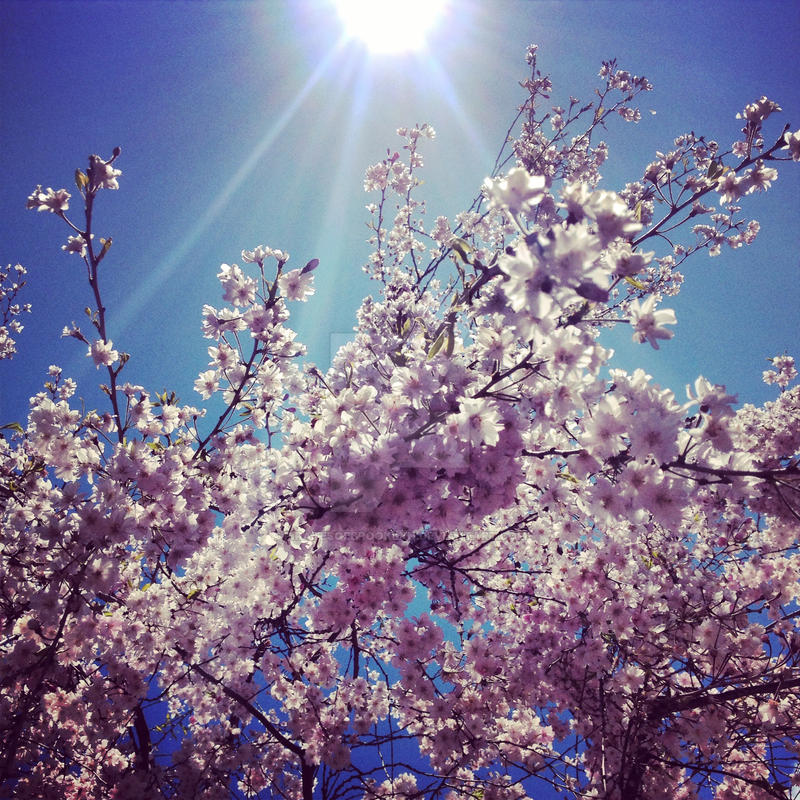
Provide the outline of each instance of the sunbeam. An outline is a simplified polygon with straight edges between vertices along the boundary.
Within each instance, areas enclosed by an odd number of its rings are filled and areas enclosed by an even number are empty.
[[[125,330],[140,313],[157,290],[173,273],[200,238],[219,216],[236,192],[299,110],[311,91],[318,83],[346,42],[343,36],[319,63],[290,104],[265,134],[254,149],[224,186],[213,201],[182,240],[134,291],[119,312],[119,328]]]

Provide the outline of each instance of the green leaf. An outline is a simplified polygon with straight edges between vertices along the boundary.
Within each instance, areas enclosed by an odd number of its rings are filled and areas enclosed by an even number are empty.
[[[23,427],[17,422],[8,423],[0,426],[0,430],[9,429],[22,434],[24,431]]]
[[[89,181],[87,175],[79,169],[75,169],[75,181],[77,188],[81,191],[88,185]]]
[[[430,360],[438,353],[445,341],[445,331],[442,331],[436,338],[429,350],[427,354],[427,359]]]
[[[464,262],[469,263],[469,257],[472,251],[472,248],[467,241],[456,236],[450,243],[451,248],[457,253]]]
[[[715,180],[725,174],[730,169],[724,166],[719,162],[712,160],[708,167],[706,177],[711,180]]]
[[[627,276],[624,278],[627,283],[640,290],[645,290],[646,288],[644,284],[637,280],[631,277]]]
[[[105,256],[109,250],[112,244],[112,236],[107,239],[101,238],[100,241],[102,245],[102,249],[98,255],[96,261],[98,264]]]
[[[448,358],[452,356],[454,349],[455,342],[453,326],[452,325],[447,327],[447,340],[445,348],[445,353]]]

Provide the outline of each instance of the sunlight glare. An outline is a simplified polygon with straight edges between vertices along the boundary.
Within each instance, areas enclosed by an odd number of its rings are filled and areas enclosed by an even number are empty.
[[[333,0],[348,38],[361,40],[371,53],[397,53],[418,50],[425,44],[427,35],[442,14],[445,0]]]

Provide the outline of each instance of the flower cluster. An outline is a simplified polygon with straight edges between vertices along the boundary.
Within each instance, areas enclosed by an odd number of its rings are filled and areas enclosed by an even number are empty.
[[[763,372],[763,379],[766,384],[777,384],[781,389],[785,389],[791,381],[797,377],[798,372],[795,366],[795,359],[787,355],[780,355],[769,359],[774,368]]]
[[[27,208],[39,211],[48,211],[52,213],[62,213],[69,209],[69,202],[71,195],[64,189],[54,190],[49,187],[44,191],[39,184],[27,199]]]
[[[16,343],[14,337],[21,333],[24,327],[18,318],[23,312],[30,313],[31,309],[30,303],[20,304],[16,297],[25,285],[23,277],[26,273],[26,269],[20,264],[0,268],[0,311],[2,315],[0,322],[0,360],[12,358],[16,351]]]

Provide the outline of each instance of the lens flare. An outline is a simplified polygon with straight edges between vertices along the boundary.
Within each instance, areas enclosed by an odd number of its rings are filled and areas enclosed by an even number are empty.
[[[371,53],[399,53],[419,50],[425,45],[428,34],[441,17],[446,0],[335,0],[336,8],[348,38],[361,41]]]

